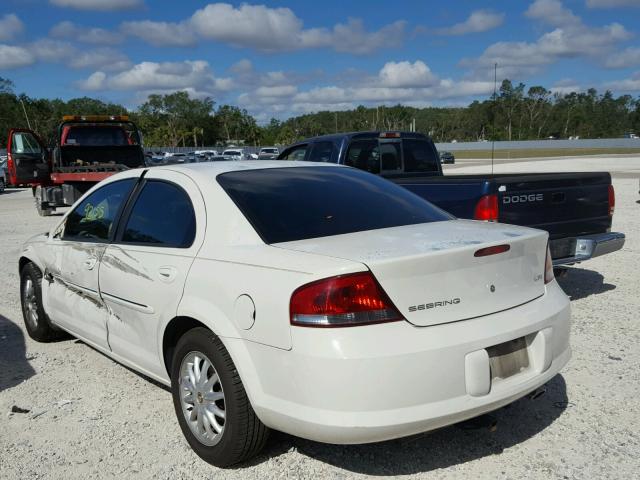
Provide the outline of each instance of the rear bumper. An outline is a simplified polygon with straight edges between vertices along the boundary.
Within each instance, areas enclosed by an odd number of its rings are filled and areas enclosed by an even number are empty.
[[[286,351],[242,340],[226,339],[225,343],[237,366],[249,364],[249,369],[238,368],[257,415],[269,427],[294,435],[322,442],[344,444],[376,442],[415,434],[459,422],[499,408],[518,399],[549,381],[565,366],[571,355],[569,343],[570,306],[567,298],[555,281],[547,285],[547,294],[520,307],[474,319],[429,327],[415,327],[405,321],[366,327],[330,329],[292,328],[293,349]],[[506,379],[491,379],[487,348],[521,337],[526,337],[530,366]]]
[[[568,265],[584,261],[622,249],[625,242],[625,234],[617,232],[610,232],[605,233],[576,237],[575,250],[574,255],[567,257],[553,259],[553,266]]]

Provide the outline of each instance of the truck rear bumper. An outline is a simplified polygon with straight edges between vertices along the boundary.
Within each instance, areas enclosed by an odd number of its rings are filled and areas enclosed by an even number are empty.
[[[553,266],[569,265],[580,262],[616,251],[621,249],[625,242],[625,234],[617,232],[610,232],[598,234],[581,236],[576,238],[574,255],[561,258],[553,258]]]

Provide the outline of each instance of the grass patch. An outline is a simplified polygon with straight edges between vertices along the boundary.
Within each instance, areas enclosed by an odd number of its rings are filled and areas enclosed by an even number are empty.
[[[499,159],[522,158],[549,157],[572,156],[597,155],[622,154],[640,154],[640,148],[558,148],[556,149],[524,149],[502,150],[495,150],[494,158]],[[487,159],[491,158],[491,149],[487,150],[451,150],[456,159],[465,159],[470,158]]]

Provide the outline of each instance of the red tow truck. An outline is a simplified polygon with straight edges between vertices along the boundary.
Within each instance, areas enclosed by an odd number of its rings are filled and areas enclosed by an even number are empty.
[[[81,196],[95,184],[113,174],[123,170],[145,166],[145,158],[140,133],[136,125],[125,115],[70,115],[63,117],[63,121],[58,125],[52,146],[48,147],[33,130],[18,128],[10,130],[7,145],[8,184],[15,186],[29,186],[33,189],[36,207],[40,215],[48,217],[56,208],[70,206]]]

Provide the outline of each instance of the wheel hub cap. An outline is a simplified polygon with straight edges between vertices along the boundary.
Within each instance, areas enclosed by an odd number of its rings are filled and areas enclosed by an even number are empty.
[[[183,415],[191,431],[198,440],[205,445],[212,446],[219,442],[224,431],[226,419],[226,406],[224,394],[218,375],[209,358],[200,351],[192,351],[185,356],[181,363],[180,372],[181,377],[180,392],[180,398]]]

